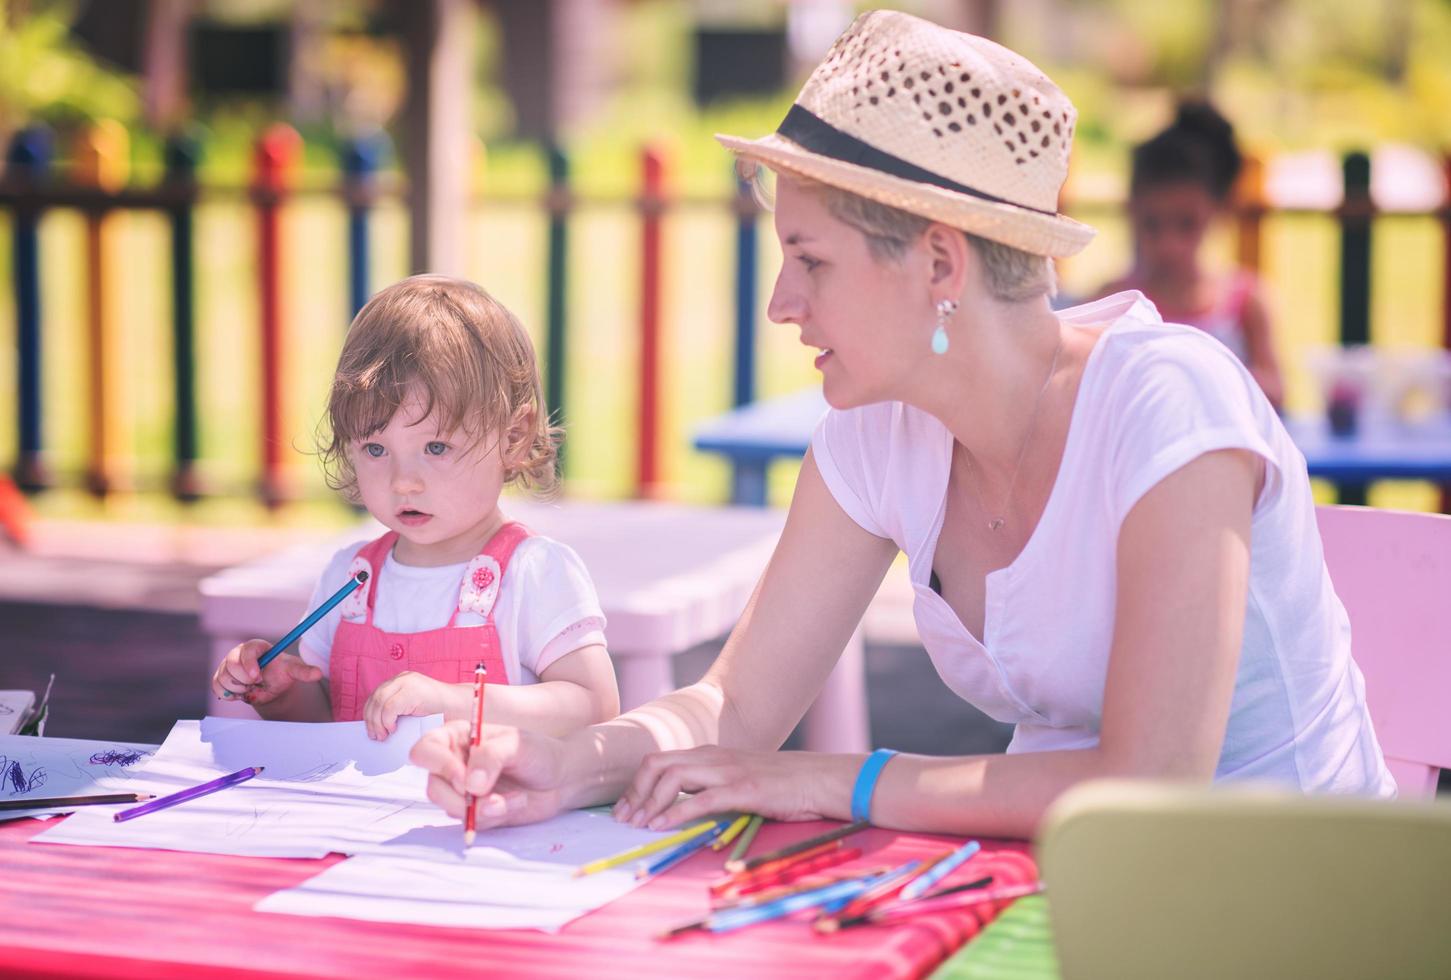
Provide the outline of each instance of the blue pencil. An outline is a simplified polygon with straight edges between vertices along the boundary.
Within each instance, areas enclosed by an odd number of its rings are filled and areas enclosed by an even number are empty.
[[[712,915],[702,927],[713,933],[729,932],[742,927],[786,917],[797,912],[818,907],[842,899],[850,899],[872,887],[882,879],[882,874],[863,878],[836,882],[811,891],[796,893],[760,906],[728,910]]]
[[[719,820],[711,830],[689,840],[666,852],[648,865],[642,862],[636,871],[637,878],[651,877],[664,871],[683,861],[709,844],[722,834],[731,821],[728,819]]]
[[[981,846],[978,841],[974,840],[966,843],[919,876],[911,881],[904,887],[899,896],[900,900],[911,900],[920,896],[980,850]]]
[[[359,571],[355,576],[316,609],[258,659],[258,669],[264,668],[307,630],[368,579],[368,571]]]

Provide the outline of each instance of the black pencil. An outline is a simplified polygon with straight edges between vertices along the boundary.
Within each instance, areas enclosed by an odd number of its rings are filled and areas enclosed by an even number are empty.
[[[5,811],[27,809],[60,808],[79,806],[143,802],[155,798],[153,794],[137,793],[121,793],[69,797],[49,798],[13,799],[0,801],[0,809]]]
[[[774,860],[788,857],[817,846],[842,838],[869,828],[870,824],[866,821],[859,821],[832,830],[817,836],[802,840],[770,852],[742,861],[727,861],[725,867],[728,872],[737,873],[748,871]]]

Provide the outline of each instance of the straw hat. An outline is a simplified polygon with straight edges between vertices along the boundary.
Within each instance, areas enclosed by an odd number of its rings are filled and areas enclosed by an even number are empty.
[[[718,141],[741,156],[1036,254],[1065,257],[1079,252],[1095,234],[1094,229],[1057,213],[1057,196],[1066,176],[1076,109],[1056,85],[1026,59],[993,42],[894,11],[872,11],[857,18],[813,72],[776,133],[755,141],[718,134]]]

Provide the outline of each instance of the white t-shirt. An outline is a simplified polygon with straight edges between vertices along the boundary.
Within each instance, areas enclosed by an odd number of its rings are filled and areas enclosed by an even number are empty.
[[[1072,327],[1110,323],[1090,354],[1078,391],[1059,473],[1038,525],[1016,560],[986,576],[984,642],[979,644],[928,582],[944,516],[953,437],[937,418],[901,403],[887,402],[826,414],[812,437],[813,458],[836,501],[866,531],[895,542],[908,556],[919,635],[943,680],[955,692],[995,719],[1017,725],[1009,752],[1073,749],[1097,745],[1115,612],[1116,548],[1122,520],[1147,490],[1203,453],[1230,448],[1249,450],[1265,460],[1265,485],[1252,513],[1249,584],[1242,650],[1217,778],[1268,778],[1311,790],[1391,796],[1396,792],[1366,709],[1362,675],[1351,658],[1351,626],[1326,572],[1304,458],[1245,368],[1223,345],[1194,328],[1163,323],[1152,304],[1137,292],[1126,292],[1058,314]]]
[[[566,545],[547,537],[532,535],[518,544],[502,577],[493,612],[506,672],[512,683],[536,683],[540,674],[559,658],[586,645],[605,643],[605,621],[593,584],[580,557]],[[458,607],[460,588],[468,563],[428,567],[401,565],[390,550],[377,577],[372,625],[389,633],[414,633],[445,627]],[[342,606],[333,609],[301,638],[299,652],[303,660],[328,672],[333,638],[342,614]],[[346,582],[351,561],[368,541],[360,541],[336,552],[314,590],[309,609],[318,606]],[[483,617],[474,613],[460,613],[454,624],[459,627],[483,625]]]

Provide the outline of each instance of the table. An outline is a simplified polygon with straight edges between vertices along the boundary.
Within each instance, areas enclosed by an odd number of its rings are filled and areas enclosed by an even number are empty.
[[[0,825],[0,963],[6,976],[153,977],[181,971],[224,977],[292,976],[411,977],[515,976],[639,980],[650,977],[865,978],[923,976],[968,938],[960,921],[937,915],[910,925],[845,931],[829,939],[815,936],[800,922],[766,924],[727,936],[691,935],[663,944],[651,938],[664,928],[697,918],[707,910],[706,883],[718,876],[727,852],[707,852],[552,935],[524,930],[486,931],[267,914],[252,911],[252,905],[273,891],[293,886],[341,859],[336,856],[314,860],[254,858],[117,848],[26,843],[48,824],[24,819]],[[894,865],[959,843],[945,838],[872,829],[851,838],[864,851],[863,866]],[[827,823],[763,826],[756,847],[769,849],[828,828]],[[1025,848],[1021,843],[984,841],[984,850]]]
[[[538,502],[509,499],[503,504],[508,515],[574,548],[591,572],[607,621],[606,636],[619,681],[622,707],[628,710],[675,689],[671,658],[700,644],[723,637],[734,627],[774,548],[785,518],[781,512],[747,507],[705,507],[653,502]],[[347,543],[380,535],[384,528],[371,521],[331,539],[293,547],[219,572],[200,583],[202,629],[212,637],[209,679],[228,650],[250,637],[281,636],[304,617],[313,586],[331,556]],[[860,635],[858,631],[805,719],[804,739],[808,749],[856,753],[869,748]],[[249,705],[217,700],[207,695],[211,714],[256,717]]]
[[[1383,418],[1367,418],[1354,437],[1335,437],[1321,415],[1287,418],[1286,429],[1305,456],[1310,476],[1332,480],[1342,487],[1357,490],[1379,479],[1409,479],[1451,484],[1451,418],[1442,418],[1411,426]],[[778,458],[798,458],[805,454],[812,432],[828,406],[819,388],[809,388],[792,394],[756,402],[709,420],[696,430],[695,448],[724,455],[734,464],[732,503],[764,507],[766,500],[766,474],[770,463]]]

